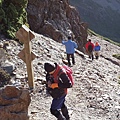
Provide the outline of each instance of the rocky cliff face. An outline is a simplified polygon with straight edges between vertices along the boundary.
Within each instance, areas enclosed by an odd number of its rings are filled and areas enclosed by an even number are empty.
[[[28,113],[28,107],[30,103],[31,99],[30,98],[29,91],[24,89],[20,89],[14,86],[7,86],[4,88],[0,88],[0,120],[9,120],[7,119],[12,120],[29,120]]]
[[[67,0],[61,1],[63,0],[28,0],[27,12],[28,14],[28,21],[31,30],[36,32],[37,33],[42,34],[51,38],[57,41],[61,42],[62,39],[66,39],[66,37],[70,34],[72,34],[73,38],[77,41],[79,48],[79,50],[83,51],[82,50],[83,45],[86,43],[87,37],[87,24],[83,22],[82,22],[76,9],[75,8],[75,7],[69,5],[69,1]]]

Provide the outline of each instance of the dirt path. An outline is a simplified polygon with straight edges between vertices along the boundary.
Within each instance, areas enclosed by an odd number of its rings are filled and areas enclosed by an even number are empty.
[[[71,88],[69,89],[68,94],[66,98],[66,104],[67,104],[71,120],[120,120],[120,85],[117,83],[120,82],[119,75],[120,77],[120,60],[115,59],[117,58],[112,57],[113,54],[116,54],[120,52],[120,47],[114,45],[101,39],[94,36],[90,38],[93,40],[91,41],[99,41],[100,44],[102,48],[101,51],[101,55],[102,55],[98,60],[94,59],[92,62],[88,57],[89,56],[85,56],[85,59],[82,59],[79,55],[75,54],[76,63],[77,64],[72,67],[73,71],[73,75],[75,80],[75,85]],[[43,68],[43,65],[45,61],[51,61],[56,62],[62,64],[61,55],[65,50],[64,45],[63,47],[61,43],[58,43],[52,40],[41,35],[37,35],[36,39],[32,41],[32,50],[38,57],[33,61],[35,80],[35,88],[31,94],[31,102],[29,108],[29,112],[30,120],[56,120],[56,119],[49,111],[52,98],[46,94],[44,80],[45,82],[45,72]],[[12,41],[11,40],[10,45],[8,52],[10,55],[12,62],[15,64],[16,68],[15,75],[16,73],[16,78],[15,82],[19,83],[21,82],[24,87],[28,87],[26,81],[25,82],[26,72],[26,67],[25,63],[21,60],[20,61],[19,57],[16,55],[23,49],[22,46],[17,44]],[[119,65],[114,64],[117,62]]]
[[[109,120],[107,119],[114,120],[119,120],[120,118],[120,114],[119,116],[120,110],[120,105],[119,107],[120,101],[120,93],[118,83],[118,79],[117,75],[118,73],[118,69],[120,72],[119,66],[115,65],[109,61],[101,57],[100,56],[99,60],[95,60],[91,61],[86,55],[86,59],[83,59],[77,55],[76,56],[76,65],[72,67],[72,68],[74,72],[75,84],[73,88],[70,88],[67,97],[66,102],[70,114],[71,120]],[[51,101],[51,97],[45,95],[45,91],[41,93],[35,93],[30,108],[33,112],[35,108],[35,112],[36,113],[32,114],[31,120],[57,120],[50,113],[49,109],[50,107]]]

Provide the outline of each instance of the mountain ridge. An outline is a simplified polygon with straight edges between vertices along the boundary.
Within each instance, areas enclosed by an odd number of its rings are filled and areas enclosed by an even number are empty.
[[[88,1],[90,0],[78,0],[80,1],[74,0],[75,1],[71,0],[70,1],[70,3],[78,9],[76,10],[78,10],[82,20],[88,23],[90,29],[91,29],[102,36],[106,37],[116,42],[120,42],[119,37],[120,39],[120,33],[119,35],[120,27],[119,23],[120,19],[120,10],[119,5],[120,7],[120,2],[117,0],[113,0],[115,1],[109,0],[109,1],[107,0],[103,1],[105,0],[98,1],[94,0]]]

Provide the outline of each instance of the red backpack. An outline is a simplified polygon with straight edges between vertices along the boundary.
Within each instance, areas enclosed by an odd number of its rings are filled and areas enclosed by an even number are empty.
[[[74,84],[74,80],[72,74],[73,73],[71,68],[65,65],[64,65],[60,68],[64,69],[62,70],[65,71],[70,80],[72,84],[73,87]]]
[[[74,83],[74,82],[72,74],[72,69],[69,67],[65,65],[62,66],[61,64],[60,66],[58,66],[56,71],[55,71],[53,75],[55,79],[54,78],[54,83],[55,81],[57,84],[58,79],[58,75],[59,77],[62,73],[66,73],[70,80],[72,84],[73,87]]]

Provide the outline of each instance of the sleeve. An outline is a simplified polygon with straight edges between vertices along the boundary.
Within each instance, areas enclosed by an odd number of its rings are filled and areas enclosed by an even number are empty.
[[[66,43],[66,41],[63,40],[62,43],[64,46]]]
[[[49,80],[52,84],[54,82],[54,78],[49,74],[47,72],[46,77],[46,85]]]
[[[50,74],[47,73],[46,76],[46,82],[48,82],[51,78],[50,79]]]
[[[86,43],[85,46],[86,50],[88,50],[88,43]]]
[[[74,42],[74,48],[78,48],[78,46],[76,42]]]
[[[101,47],[99,45],[99,50],[101,50]]]
[[[53,79],[50,74],[47,73],[46,76],[46,94],[50,94],[51,95],[53,91],[53,89],[49,87],[48,86],[48,81],[51,81],[52,83]]]
[[[94,48],[95,47],[93,43],[92,44],[93,50]]]
[[[48,89],[48,84],[47,84],[49,80],[49,74],[47,72],[46,77],[46,89]]]
[[[59,76],[59,80],[58,85],[60,88],[71,88],[72,86],[72,84],[69,78],[66,74],[67,73],[63,73]]]
[[[49,81],[49,74],[47,72],[46,77],[46,94],[49,94],[50,87],[49,89],[47,82]]]

